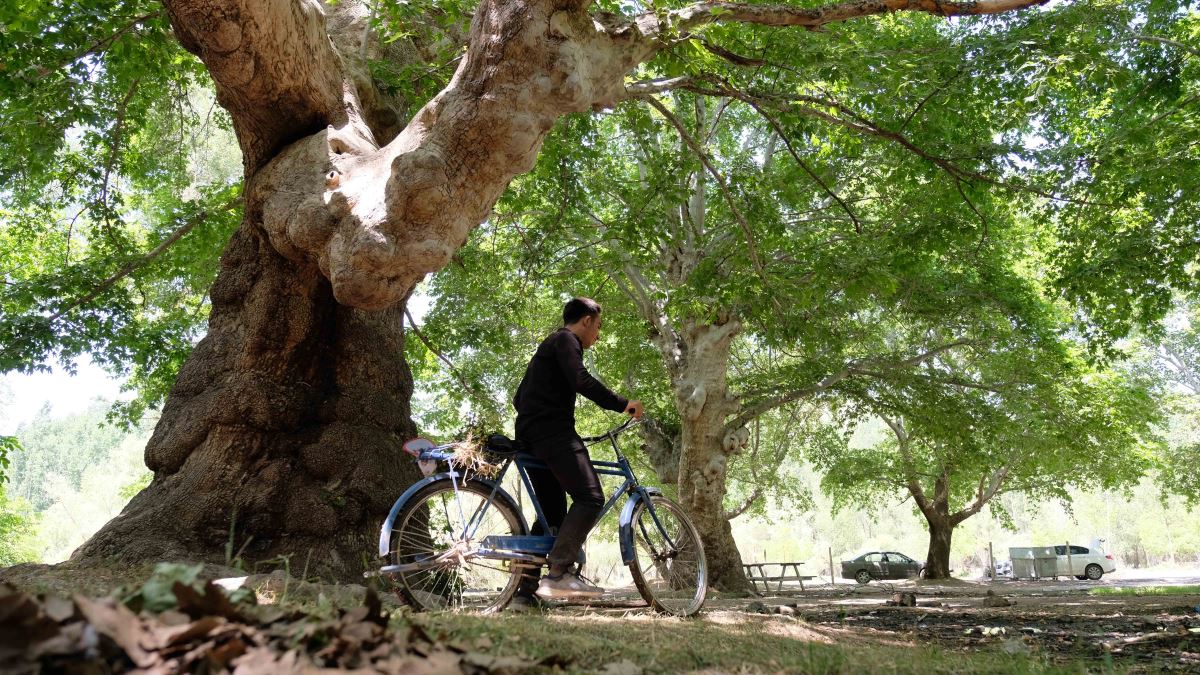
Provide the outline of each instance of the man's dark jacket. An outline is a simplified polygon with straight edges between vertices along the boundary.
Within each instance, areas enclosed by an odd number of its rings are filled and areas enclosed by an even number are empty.
[[[628,400],[615,394],[590,374],[583,364],[581,344],[578,337],[566,328],[560,328],[541,343],[532,358],[514,398],[514,403],[517,413],[515,428],[517,438],[530,442],[553,437],[567,438],[575,435],[575,394],[580,393],[603,408],[622,413],[628,406]]]

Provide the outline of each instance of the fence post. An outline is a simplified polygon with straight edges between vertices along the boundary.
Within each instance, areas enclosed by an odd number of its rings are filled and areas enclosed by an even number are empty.
[[[1070,546],[1069,540],[1066,543],[1066,552],[1068,559],[1068,575],[1072,577],[1076,576],[1074,575],[1073,565]]]
[[[989,559],[988,578],[994,581],[996,578],[996,567],[994,557],[993,542],[989,541]]]
[[[828,550],[829,562],[829,566],[831,583],[831,587],[835,585],[835,580],[833,562],[832,553],[832,549],[830,546]]]

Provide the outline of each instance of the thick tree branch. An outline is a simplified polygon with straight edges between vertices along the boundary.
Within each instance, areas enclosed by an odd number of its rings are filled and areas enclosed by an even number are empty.
[[[1180,42],[1166,38],[1155,36],[1138,34],[1134,36],[1137,40],[1149,42],[1154,42],[1171,46],[1186,52],[1193,56],[1200,57],[1200,50]]]
[[[950,519],[952,524],[956,525],[966,519],[978,513],[986,503],[994,497],[999,491],[1001,486],[1011,470],[1011,466],[1005,465],[990,475],[981,477],[974,502],[968,507],[952,515]]]
[[[742,400],[762,396],[766,397],[742,409],[730,424],[733,428],[737,428],[775,408],[809,397],[827,389],[852,376],[885,377],[884,371],[867,371],[862,366],[868,362],[860,360],[852,363],[840,370],[831,373],[814,385],[790,389],[774,396],[767,396],[765,391],[746,393],[739,397]],[[963,339],[944,344],[903,360],[876,365],[887,371],[914,367],[944,352],[963,346],[974,344],[973,341]]]
[[[1003,382],[991,384],[980,383],[955,377],[937,377],[920,373],[911,373],[906,376],[919,378],[934,384],[986,391],[994,393],[1002,393],[1011,382]],[[852,374],[882,379],[890,376],[885,372],[855,368]]]
[[[164,0],[171,22],[184,47],[200,57],[214,78],[219,102],[230,112],[242,148],[247,175],[246,217],[265,231],[276,250],[295,262],[315,265],[329,278],[338,302],[363,309],[383,309],[403,299],[423,276],[444,266],[475,226],[484,221],[512,178],[532,168],[546,134],[558,118],[569,113],[607,107],[629,95],[622,81],[636,66],[686,36],[686,29],[716,20],[814,27],[859,16],[906,10],[962,15],[1006,11],[1037,4],[1037,0],[983,0],[971,4],[925,0],[842,3],[815,9],[705,2],[668,14],[649,12],[632,17],[602,12],[589,15],[587,2],[544,0],[481,0],[472,20],[467,49],[450,83],[383,148],[367,122],[353,77],[333,44],[319,0]],[[746,217],[731,195],[729,185],[666,107],[635,87],[635,95],[651,102],[680,132],[718,183],[748,241],[749,256],[760,278],[766,275]],[[360,52],[354,44],[343,54],[349,59]]]
[[[911,453],[911,439],[903,425],[903,421],[883,415],[879,415],[891,429],[896,437],[905,474],[904,485],[922,512],[926,513],[930,507],[930,502],[920,482],[920,475],[917,471]]]
[[[672,376],[677,375],[682,362],[681,340],[659,306],[653,300],[649,288],[649,283],[631,262],[626,261],[623,268],[632,290],[631,298],[639,308],[644,319],[654,327],[657,340],[668,369]]]
[[[792,389],[783,394],[761,400],[747,407],[743,407],[733,421],[729,422],[727,426],[734,428],[739,428],[754,419],[778,407],[807,398],[828,389],[851,376],[854,371],[850,368],[845,368],[828,375],[816,384],[806,387]]]
[[[763,59],[754,58],[742,56],[704,39],[699,39],[701,45],[709,52],[726,60],[736,65],[744,67],[761,67],[769,63]]]
[[[342,127],[357,110],[347,104],[348,89],[344,70],[326,31],[324,10],[317,0],[163,0],[180,43],[203,61],[213,78],[219,103],[229,111],[242,149],[247,176],[287,144],[330,125]]]
[[[688,76],[677,76],[679,77],[659,78],[634,82],[629,84],[625,87],[628,98],[642,98],[653,94],[657,94],[679,89],[685,89],[696,82],[695,78]]]
[[[760,5],[730,2],[702,2],[671,12],[676,26],[681,32],[712,22],[734,22],[776,26],[794,26],[816,29],[828,24],[868,16],[904,11],[923,12],[945,17],[982,15],[1008,12],[1046,3],[1049,0],[980,0],[973,2],[946,2],[938,0],[856,0],[813,8],[804,8],[785,5]]]
[[[724,520],[731,520],[735,519],[746,512],[761,496],[762,492],[762,485],[756,484],[752,492],[744,501],[740,506],[732,510],[725,511],[723,514]]]
[[[248,183],[248,204],[262,204],[263,225],[277,251],[292,260],[316,264],[331,281],[338,302],[364,309],[382,309],[402,299],[427,274],[442,268],[477,225],[485,220],[513,177],[532,169],[546,134],[561,115],[610,105],[624,94],[623,76],[658,48],[624,21],[607,16],[607,24],[587,14],[582,7],[543,0],[483,0],[473,18],[465,54],[448,86],[418,112],[394,140],[382,147],[358,124],[327,128],[287,147]]]

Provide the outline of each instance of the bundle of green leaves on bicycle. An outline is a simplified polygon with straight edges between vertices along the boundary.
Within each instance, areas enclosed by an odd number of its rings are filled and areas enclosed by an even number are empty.
[[[618,536],[621,559],[638,594],[657,611],[683,616],[696,614],[704,603],[708,574],[699,534],[680,507],[655,488],[640,485],[617,441],[620,435],[641,421],[643,404],[617,395],[589,374],[582,362],[582,351],[597,342],[601,325],[601,307],[591,299],[575,298],[564,306],[563,325],[540,344],[514,397],[517,441],[498,435],[439,446],[422,438],[409,441],[404,448],[420,465],[425,477],[399,497],[382,526],[378,553],[388,561],[377,573],[391,578],[407,602],[420,609],[526,610],[554,600],[594,602],[615,599],[627,588],[603,589],[582,576],[583,545],[597,523],[610,513],[618,513]],[[580,437],[574,428],[575,395],[581,394],[606,409],[631,415],[626,422],[598,436]],[[530,496],[533,525],[504,485],[507,478]],[[608,441],[616,461],[592,460],[588,446]],[[622,478],[622,484],[606,499],[599,478],[604,475]]]

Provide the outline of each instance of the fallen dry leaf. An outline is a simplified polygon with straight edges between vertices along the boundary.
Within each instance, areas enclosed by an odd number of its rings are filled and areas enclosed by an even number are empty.
[[[120,647],[135,665],[146,668],[155,664],[158,659],[143,648],[141,644],[147,640],[147,633],[138,617],[124,606],[109,598],[94,601],[76,594],[73,599],[86,621],[100,634],[109,638]]]

